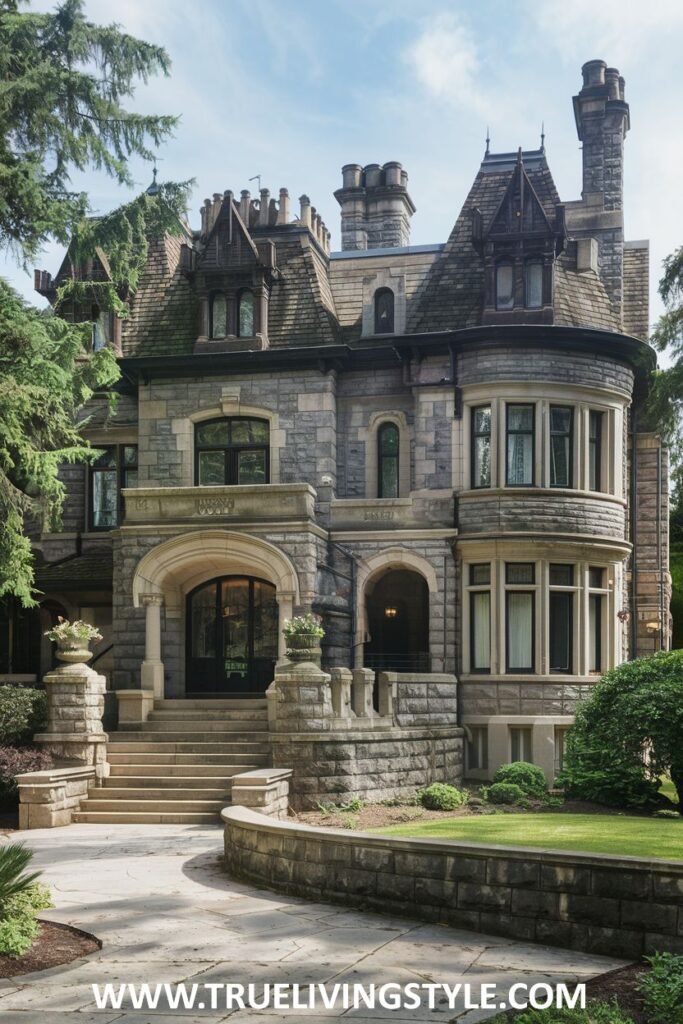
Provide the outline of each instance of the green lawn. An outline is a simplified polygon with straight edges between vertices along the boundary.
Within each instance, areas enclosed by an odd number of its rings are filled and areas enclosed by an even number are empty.
[[[683,820],[633,817],[617,815],[545,813],[524,814],[520,813],[437,819],[394,826],[374,831],[387,835],[421,838],[435,838],[480,843],[537,847],[560,850],[567,850],[670,859],[683,859]]]

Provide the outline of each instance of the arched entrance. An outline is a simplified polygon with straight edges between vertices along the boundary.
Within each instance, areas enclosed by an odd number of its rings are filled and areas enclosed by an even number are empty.
[[[187,650],[186,693],[195,695],[210,694],[225,696],[248,694],[263,694],[272,680],[278,649],[278,609],[275,586],[267,581],[252,577],[228,576],[214,579],[192,590],[187,598]]]
[[[366,609],[367,637],[364,647],[364,665],[377,671],[430,672],[429,637],[429,592],[427,583],[423,576],[414,570],[392,569],[383,574],[373,585],[369,583],[366,589]]]

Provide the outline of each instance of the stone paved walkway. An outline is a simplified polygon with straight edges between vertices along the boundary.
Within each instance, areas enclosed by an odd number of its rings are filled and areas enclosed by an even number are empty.
[[[95,1010],[91,987],[92,983],[261,982],[376,982],[496,982],[499,988],[518,981],[578,981],[621,965],[618,961],[518,942],[280,896],[231,881],[220,868],[221,830],[217,827],[147,825],[81,825],[21,834],[35,852],[35,862],[54,891],[56,909],[46,916],[94,932],[103,942],[102,952],[68,966],[0,982],[0,1020],[5,1024],[210,1024],[229,1019],[232,1024],[296,1024],[320,1024],[342,1016],[352,1024],[418,1021],[473,1023],[492,1015],[490,1011],[425,1007],[421,1010],[247,1011]]]

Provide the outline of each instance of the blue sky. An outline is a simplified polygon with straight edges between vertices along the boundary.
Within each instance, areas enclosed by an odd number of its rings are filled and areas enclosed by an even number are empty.
[[[177,136],[160,151],[160,177],[177,180],[196,178],[189,219],[197,227],[202,200],[213,193],[257,186],[247,180],[258,173],[272,194],[287,186],[295,213],[299,194],[307,193],[332,232],[332,249],[339,248],[339,215],[332,193],[341,184],[341,164],[401,161],[409,176],[409,189],[416,206],[411,240],[415,244],[445,241],[482,158],[487,124],[493,152],[537,147],[543,120],[549,162],[563,200],[580,197],[581,158],[570,98],[580,87],[582,62],[601,57],[624,74],[633,127],[626,140],[625,205],[627,239],[651,239],[653,317],[657,314],[656,287],[663,258],[683,242],[683,203],[681,196],[683,78],[680,73],[683,6],[678,0],[563,0],[450,0],[200,0],[86,0],[87,15],[96,22],[116,21],[133,34],[166,47],[173,61],[171,76],[137,88],[135,109],[181,115]],[[95,210],[104,212],[130,196],[104,177],[95,173],[73,179],[78,187],[87,187]],[[32,292],[32,279],[8,261],[0,269],[29,298],[41,302]],[[150,166],[135,161],[132,169],[140,189],[151,181]],[[61,253],[51,246],[40,261],[41,267],[56,271]],[[54,6],[33,0],[35,10]]]

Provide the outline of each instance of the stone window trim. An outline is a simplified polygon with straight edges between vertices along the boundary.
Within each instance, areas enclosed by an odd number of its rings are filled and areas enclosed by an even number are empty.
[[[266,420],[269,425],[270,448],[269,463],[270,467],[269,484],[280,484],[280,453],[286,446],[286,434],[280,427],[279,414],[271,409],[240,403],[239,389],[223,396],[219,405],[213,405],[204,409],[198,409],[187,416],[173,419],[171,424],[172,434],[176,436],[177,450],[184,452],[183,471],[183,486],[195,486],[194,430],[196,425],[208,420],[224,418],[239,417]]]
[[[382,337],[376,334],[375,311],[375,300],[377,293],[385,289],[391,291],[394,297],[393,334],[403,334],[405,330],[407,313],[405,272],[396,268],[383,268],[369,274],[363,278],[362,304],[362,337]]]
[[[503,382],[498,386],[466,388],[463,397],[463,415],[460,422],[462,451],[464,456],[461,473],[456,472],[456,486],[461,485],[464,490],[476,490],[479,495],[496,490],[510,490],[551,489],[558,494],[565,492],[612,496],[623,500],[624,475],[623,458],[625,404],[619,399],[612,400],[589,389],[575,389],[547,386],[541,395],[536,387],[525,385],[507,385]],[[507,484],[507,408],[517,405],[535,405],[533,459],[533,485]],[[550,410],[559,406],[572,410],[570,486],[562,488],[552,484],[551,463]],[[490,487],[476,483],[474,456],[474,413],[483,406],[491,406],[490,462]],[[598,463],[597,480],[601,490],[591,490],[591,418],[595,413],[600,415],[600,439],[597,447]]]
[[[410,456],[412,431],[403,412],[388,409],[386,412],[377,412],[371,415],[366,428],[359,431],[359,439],[365,443],[365,497],[380,500],[397,500],[392,498],[382,499],[379,495],[379,447],[380,431],[383,426],[391,424],[398,428],[399,436],[398,498],[408,498],[411,490],[411,471]]]
[[[556,544],[546,557],[539,558],[532,544],[497,545],[495,557],[487,557],[479,552],[468,554],[462,562],[463,597],[462,610],[463,678],[507,680],[532,678],[536,682],[565,680],[593,681],[621,661],[621,625],[616,615],[623,578],[623,564],[607,560],[600,552],[593,553],[585,549],[577,554]],[[533,594],[533,668],[517,671],[508,669],[508,595],[516,592]],[[552,593],[567,593],[571,595],[571,646],[569,672],[551,668],[550,609]],[[490,591],[490,669],[482,669],[475,667],[473,644],[473,595],[482,591]],[[521,562],[534,564],[533,583],[507,583],[506,566]],[[565,585],[551,583],[551,568],[560,565],[572,566],[572,583]],[[491,565],[489,586],[473,582],[472,566]],[[597,646],[602,665],[599,670],[591,667]],[[596,622],[596,612],[591,610],[591,600],[596,600],[600,620]],[[602,572],[601,586],[594,585],[596,571]]]

